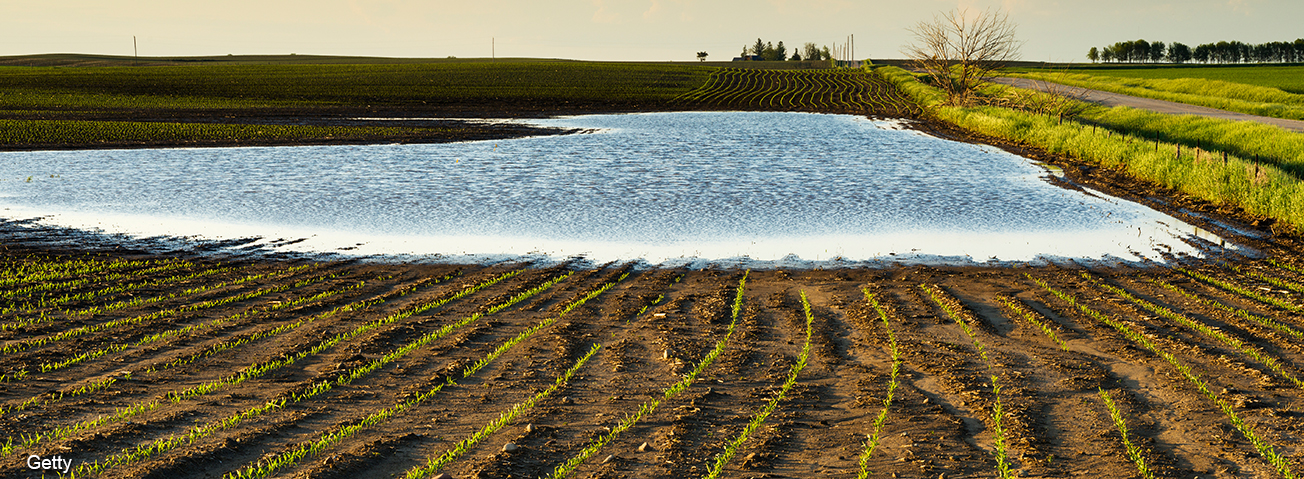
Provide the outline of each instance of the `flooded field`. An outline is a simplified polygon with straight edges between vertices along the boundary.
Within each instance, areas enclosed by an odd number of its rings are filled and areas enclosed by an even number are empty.
[[[448,144],[38,152],[0,153],[6,167],[0,189],[0,218],[42,218],[40,223],[144,237],[167,236],[212,239],[254,237],[275,250],[414,256],[451,262],[515,259],[558,260],[579,256],[594,261],[641,260],[653,265],[803,266],[908,263],[984,264],[1066,258],[1113,261],[1164,260],[1164,255],[1202,255],[1224,239],[1138,204],[1093,191],[1064,188],[1047,180],[1052,170],[992,147],[938,139],[895,123],[842,115],[746,112],[695,112],[589,116],[537,121],[542,125],[591,130],[585,134]],[[1231,243],[1234,251],[1253,253]]]
[[[684,477],[1293,477],[1304,452],[1304,265],[1293,240],[1185,198],[1133,196],[1226,235],[1221,237],[1144,206],[1087,188],[1074,177],[1115,191],[1105,172],[1075,175],[991,147],[943,140],[893,123],[846,116],[781,113],[675,113],[556,118],[543,124],[591,130],[585,134],[457,144],[4,153],[0,203],[0,476],[37,477],[33,456],[48,476],[161,478]]]

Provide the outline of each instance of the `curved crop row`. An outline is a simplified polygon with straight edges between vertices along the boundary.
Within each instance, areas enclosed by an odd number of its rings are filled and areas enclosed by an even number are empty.
[[[775,70],[753,69],[723,69],[716,72],[700,87],[677,97],[674,101],[683,104],[694,104],[718,107],[760,110],[777,110],[853,112],[894,116],[916,116],[920,111],[918,107],[878,74],[868,70]]]

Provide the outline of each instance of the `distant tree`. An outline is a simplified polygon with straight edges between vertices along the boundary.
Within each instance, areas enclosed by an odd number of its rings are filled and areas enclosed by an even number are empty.
[[[1174,42],[1168,46],[1167,56],[1170,62],[1181,64],[1191,60],[1192,58],[1192,53],[1190,48],[1186,45],[1178,42]]]
[[[1087,58],[1094,63],[1098,62],[1100,59],[1100,53],[1096,47],[1091,47],[1087,54]]]
[[[792,55],[789,60],[792,61],[802,61],[802,57],[799,51],[794,51]]]
[[[808,42],[803,45],[802,49],[803,57],[808,60],[820,60],[820,51],[817,46],[813,43]]]
[[[783,61],[787,59],[787,53],[786,48],[783,42],[779,41],[775,47],[774,46],[775,56],[777,61]]]
[[[752,48],[752,53],[755,55],[763,55],[766,45],[759,37],[756,42]]]
[[[708,53],[704,51],[700,51],[702,52],[697,52],[697,57],[699,60],[704,62],[708,56]]]
[[[1101,53],[1101,57],[1102,61],[1106,62],[1110,62],[1116,60],[1115,48],[1112,46],[1106,46]]]
[[[776,56],[776,52],[773,45],[768,41],[760,54],[761,60],[770,61],[774,61]]]
[[[1166,46],[1164,42],[1157,41],[1150,44],[1147,54],[1149,61],[1154,62],[1159,62],[1165,60]]]
[[[822,49],[820,55],[823,60],[831,60],[833,57],[829,48],[826,44]]]
[[[742,60],[747,60],[747,58],[749,54],[749,47],[745,46],[744,46],[741,55],[740,53],[740,58],[744,59]]]
[[[1196,47],[1192,54],[1193,59],[1201,63],[1206,63],[1210,61],[1212,54],[1212,48],[1210,44],[1201,44]]]
[[[1144,62],[1148,60],[1150,51],[1150,43],[1143,39],[1140,39],[1133,42],[1131,51],[1129,56],[1131,61],[1138,62]]]

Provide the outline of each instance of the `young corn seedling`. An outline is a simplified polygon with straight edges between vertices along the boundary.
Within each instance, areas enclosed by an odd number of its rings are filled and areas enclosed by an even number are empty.
[[[1099,388],[1098,394],[1106,406],[1113,422],[1121,435],[1121,439],[1125,447],[1127,457],[1135,464],[1139,473],[1146,479],[1153,479],[1154,475],[1147,464],[1144,456],[1140,448],[1131,442],[1126,424],[1119,409],[1109,394],[1103,388]]]
[[[1253,321],[1299,339],[1304,339],[1304,333],[1290,326],[1281,323],[1272,318],[1251,313],[1192,293],[1184,289],[1158,279],[1150,278],[1148,281],[1202,304],[1230,313],[1247,320]]]
[[[792,367],[788,376],[777,394],[766,404],[764,408],[753,416],[746,427],[732,440],[728,443],[723,451],[715,457],[715,461],[710,467],[703,479],[717,479],[723,472],[724,468],[736,454],[738,450],[749,438],[755,431],[759,429],[786,396],[789,390],[796,384],[798,376],[808,362],[810,350],[811,328],[813,321],[813,315],[808,301],[804,291],[800,294],[806,319],[805,326],[805,342],[797,361]]]
[[[1248,440],[1264,459],[1276,469],[1279,474],[1288,479],[1294,478],[1288,459],[1276,452],[1273,446],[1257,434],[1252,426],[1244,422],[1236,413],[1232,405],[1224,400],[1211,390],[1206,382],[1191,368],[1179,360],[1172,354],[1164,350],[1144,335],[1134,331],[1121,321],[1101,313],[1077,301],[1075,297],[1050,287],[1044,280],[1025,274],[1027,278],[1087,316],[1113,328],[1126,338],[1150,351],[1166,361],[1193,385],[1208,399],[1223,412],[1230,424]]]
[[[879,316],[884,326],[889,342],[892,364],[886,395],[883,401],[883,407],[875,418],[873,431],[868,437],[864,451],[860,456],[859,461],[860,470],[857,479],[866,479],[870,473],[867,468],[869,460],[875,450],[880,443],[885,423],[895,392],[899,385],[898,381],[901,363],[899,348],[887,314],[877,300],[874,294],[870,292],[869,288],[865,288],[863,292],[867,300]]]
[[[320,342],[312,348],[288,357],[252,364],[233,375],[206,382],[184,390],[175,390],[165,394],[163,398],[174,403],[200,396],[262,376],[323,352],[342,342],[347,341],[380,327],[443,305],[518,274],[524,270],[515,270],[490,279],[477,285],[469,286],[451,297],[424,303],[402,310],[384,318],[366,323],[351,330],[337,334]],[[159,398],[116,410],[114,414],[76,423],[70,426],[57,428],[47,433],[34,434],[34,441],[29,446],[46,440],[63,439],[76,432],[97,428],[103,425],[122,421],[158,408],[162,404]],[[114,465],[122,464],[122,460],[138,458],[140,453],[114,455]],[[243,419],[227,419],[236,423]],[[190,435],[199,434],[192,429]],[[107,461],[103,467],[111,467]],[[85,473],[79,465],[79,473]],[[218,429],[209,429],[208,434]]]
[[[1002,295],[996,295],[998,302],[1004,305],[1013,312],[1039,328],[1046,336],[1058,344],[1062,350],[1069,351],[1069,346],[1059,337],[1054,328],[1050,327],[1050,320],[1030,309],[1016,299]]]
[[[1145,309],[1196,331],[1210,338],[1215,339],[1233,348],[1271,370],[1300,388],[1304,390],[1304,383],[1288,371],[1274,358],[1246,344],[1239,339],[1222,331],[1177,313],[1169,309],[1139,298],[1122,289],[1102,282],[1084,271],[1081,276],[1095,284],[1100,288],[1111,292]]]
[[[1009,460],[1003,423],[1004,414],[1000,394],[1000,384],[998,375],[994,372],[992,362],[983,346],[961,312],[962,308],[958,301],[945,294],[937,285],[920,285],[921,289],[925,291],[936,304],[959,325],[971,341],[987,368],[990,376],[993,398],[991,417],[994,449],[993,453],[997,461],[997,471],[1000,478],[1007,479],[1011,477]]]
[[[723,338],[717,341],[714,348],[703,357],[689,374],[685,375],[683,379],[663,391],[660,397],[654,397],[641,405],[635,413],[628,415],[607,433],[590,442],[577,454],[554,468],[546,479],[560,479],[566,477],[573,472],[585,461],[594,455],[624,432],[635,426],[642,418],[654,412],[661,403],[673,398],[689,388],[700,374],[724,351],[734,331],[742,305],[748,271],[739,282],[732,310],[732,319]]]
[[[566,384],[583,365],[600,349],[601,345],[595,344],[587,353],[562,375],[548,388],[541,392],[501,413],[499,417],[484,426],[469,437],[459,442],[452,448],[439,456],[429,458],[424,466],[418,466],[408,470],[404,477],[408,479],[421,479],[438,472],[461,457],[468,450],[516,419],[536,405],[549,397]]]

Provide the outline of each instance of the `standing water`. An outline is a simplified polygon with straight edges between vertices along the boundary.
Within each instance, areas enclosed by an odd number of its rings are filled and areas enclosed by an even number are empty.
[[[642,259],[653,264],[843,261],[971,262],[1026,261],[1058,257],[1092,259],[1162,259],[1158,252],[1199,255],[1186,241],[1197,229],[1142,205],[1097,193],[1068,190],[1047,183],[1045,167],[992,147],[949,141],[863,117],[796,113],[696,112],[586,116],[536,121],[545,126],[596,129],[595,133],[445,144],[17,152],[0,154],[0,218],[40,218],[46,224],[142,236],[168,235],[214,239],[256,237],[267,241],[306,238],[284,249],[357,254],[434,255],[450,262],[544,256],[555,259],[582,256],[594,261]]]

